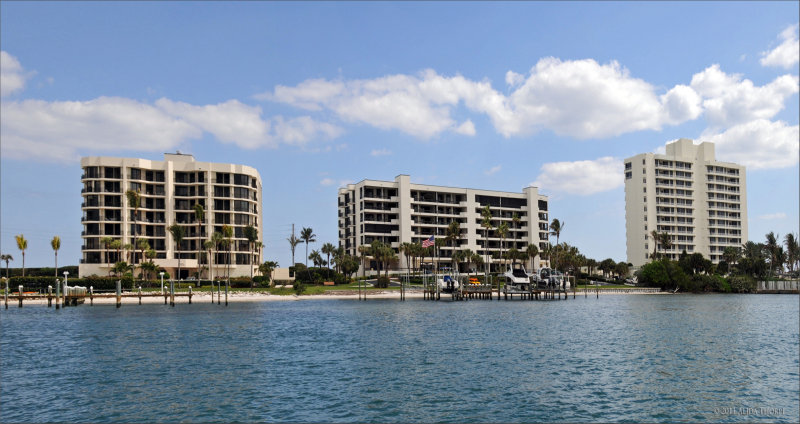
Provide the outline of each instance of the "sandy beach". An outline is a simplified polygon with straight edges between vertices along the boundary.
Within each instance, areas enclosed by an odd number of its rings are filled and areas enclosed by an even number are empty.
[[[359,296],[358,291],[347,291],[331,292],[327,294],[303,295],[275,295],[264,292],[234,291],[228,293],[228,303],[241,302],[302,301],[307,300],[327,300],[340,299],[357,300]],[[400,292],[395,290],[386,291],[372,291],[368,293],[367,299],[391,299],[400,300]],[[633,292],[613,292],[609,290],[600,290],[600,294],[604,296],[617,295],[669,295],[674,293],[666,292],[651,293]],[[211,303],[211,295],[207,292],[193,292],[192,297],[192,303]],[[139,305],[139,298],[136,293],[124,292],[121,305]],[[142,295],[141,304],[164,304],[164,296],[150,296]],[[93,305],[116,305],[116,297],[94,297]],[[48,301],[44,298],[24,299],[23,306],[46,306]],[[414,290],[406,292],[406,300],[423,299],[423,292]],[[189,304],[189,299],[185,292],[176,293],[175,304]],[[9,307],[16,307],[18,303],[17,299],[10,294],[8,301]],[[588,296],[596,296],[596,291],[589,291]],[[443,294],[442,298],[447,300],[451,299],[448,294]],[[585,296],[582,291],[577,291],[577,297]],[[215,304],[218,300],[216,292],[213,297]],[[89,305],[91,301],[87,298],[84,305]],[[222,292],[222,301],[225,302],[225,294]],[[573,292],[569,292],[570,298]],[[497,298],[495,293],[493,298]]]

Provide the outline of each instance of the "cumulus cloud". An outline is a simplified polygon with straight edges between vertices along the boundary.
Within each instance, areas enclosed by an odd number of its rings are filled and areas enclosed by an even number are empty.
[[[203,133],[209,133],[222,142],[233,143],[243,148],[274,147],[280,144],[303,145],[312,140],[335,138],[341,134],[341,129],[331,124],[317,122],[309,117],[285,118],[277,116],[267,120],[262,119],[260,107],[247,106],[235,100],[213,105],[193,105],[161,98],[152,105],[120,97],[101,97],[87,101],[52,102],[37,100],[2,102],[2,114],[3,154],[17,158],[34,158],[53,161],[76,160],[82,152],[90,151],[99,152],[122,150],[147,151],[169,151],[189,140],[201,138]]]
[[[737,163],[744,165],[749,169],[756,169],[779,168],[792,166],[798,163],[798,152],[800,152],[800,129],[798,125],[791,126],[782,121],[772,122],[765,119],[759,119],[731,127],[723,132],[701,136],[704,141],[709,141],[715,144],[716,155],[719,160]]]
[[[488,170],[484,171],[484,174],[488,176],[492,175],[498,172],[502,169],[502,166],[501,165],[497,165],[495,166],[494,166]]]
[[[88,150],[100,152],[124,149],[147,151],[164,151],[171,150],[186,140],[201,137],[202,131],[189,123],[169,115],[157,107],[118,97],[101,97],[93,100],[80,102],[50,102],[38,100],[27,100],[19,102],[2,102],[2,113],[3,155],[20,158],[36,158],[55,161],[74,160],[78,158],[78,150]]]
[[[507,137],[529,134],[544,129],[575,138],[602,138],[645,129],[659,129],[664,125],[675,125],[698,117],[701,113],[700,98],[691,86],[678,85],[660,96],[653,86],[642,80],[631,77],[627,69],[614,62],[602,65],[591,59],[564,61],[554,58],[543,58],[525,76],[508,70],[505,81],[513,90],[507,95],[499,93],[488,80],[474,81],[458,75],[449,78],[429,69],[414,75],[396,74],[373,79],[331,81],[323,79],[306,80],[293,87],[277,86],[273,91],[256,95],[256,99],[276,101],[311,111],[331,110],[343,121],[367,124],[382,129],[398,130],[422,139],[429,139],[447,131],[470,136],[477,132],[471,119],[457,125],[452,112],[460,106],[489,117],[497,132]]]
[[[763,52],[759,63],[763,66],[781,67],[788,69],[797,64],[800,60],[800,43],[798,39],[798,29],[799,25],[795,24],[782,31],[779,37],[782,41],[778,46],[771,50]]]
[[[26,81],[29,76],[24,70],[19,61],[13,56],[5,51],[0,51],[0,95],[4,97],[24,89]]]
[[[783,109],[785,101],[788,97],[798,92],[798,76],[784,75],[763,86],[755,86],[752,81],[743,78],[738,74],[727,74],[720,69],[719,65],[715,64],[692,76],[691,87],[704,98],[703,103],[706,118],[712,128],[724,128],[758,119],[770,119]]]
[[[589,195],[614,189],[624,184],[623,161],[612,157],[604,157],[594,160],[586,160],[582,161],[546,163],[541,167],[539,176],[530,185],[554,192],[582,195]]]

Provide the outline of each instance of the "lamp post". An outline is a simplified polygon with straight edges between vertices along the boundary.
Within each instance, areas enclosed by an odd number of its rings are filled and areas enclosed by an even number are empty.
[[[164,276],[164,272],[162,271],[163,272],[159,272],[160,278],[161,276],[161,289],[162,295],[164,292],[164,279],[163,281]]]

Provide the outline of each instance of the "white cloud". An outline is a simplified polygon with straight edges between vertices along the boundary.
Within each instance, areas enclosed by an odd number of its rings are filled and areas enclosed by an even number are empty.
[[[598,159],[570,162],[563,162],[547,163],[543,165],[537,178],[530,185],[554,192],[582,195],[589,195],[614,189],[624,184],[623,161],[612,157],[603,157]]]
[[[770,66],[781,67],[788,69],[800,61],[800,43],[798,39],[798,29],[799,25],[796,24],[786,28],[780,35],[781,44],[769,51],[762,52],[762,57],[759,62],[763,66]]]
[[[80,102],[49,102],[38,100],[27,100],[19,102],[2,102],[2,113],[3,155],[18,158],[35,158],[52,161],[69,161],[78,159],[80,151],[104,152],[121,150],[164,151],[172,150],[186,140],[200,137],[202,132],[191,124],[167,114],[158,108],[129,99],[114,97],[101,97],[93,100]]]
[[[331,110],[343,121],[361,123],[388,130],[398,130],[419,138],[428,139],[447,131],[465,135],[475,135],[475,126],[470,119],[458,125],[452,116],[453,110],[461,105],[472,111],[487,115],[498,132],[507,137],[529,134],[544,129],[575,138],[602,138],[645,129],[659,130],[663,125],[675,125],[696,118],[701,114],[700,98],[690,86],[679,85],[658,96],[653,86],[643,80],[630,77],[628,71],[616,62],[602,65],[592,60],[562,61],[554,57],[539,60],[527,76],[508,71],[505,80],[513,91],[507,96],[496,91],[488,80],[474,81],[461,76],[445,77],[430,69],[413,76],[400,74],[371,79],[344,81],[330,81],[322,79],[306,80],[293,87],[277,86],[273,91],[256,95],[256,99],[276,101],[312,111]]]
[[[484,171],[484,174],[488,176],[492,175],[498,172],[502,169],[502,166],[501,165],[497,165],[495,166],[494,166],[488,170]]]
[[[777,213],[769,214],[762,215],[758,217],[761,220],[771,220],[784,219],[787,217],[786,213],[780,212]]]
[[[320,183],[323,186],[330,186],[334,184],[335,184],[335,180],[334,180],[330,178],[325,178],[321,180]]]
[[[162,110],[172,116],[179,118],[192,125],[214,135],[218,140],[227,143],[234,143],[244,148],[254,148],[264,146],[272,147],[277,143],[269,135],[270,125],[261,118],[261,108],[257,106],[247,106],[236,100],[231,100],[221,104],[197,106],[182,102],[177,102],[164,98],[156,100],[155,105]]]
[[[382,156],[391,155],[392,153],[393,152],[387,149],[373,149],[370,154],[370,155],[375,157]]]
[[[0,51],[0,95],[4,97],[24,89],[26,81],[29,76],[25,72],[19,61],[13,56],[5,51]]]
[[[339,187],[343,187],[349,184],[351,184],[354,182],[352,180],[348,180],[346,179],[337,181],[331,178],[325,178],[320,181],[320,185],[324,186],[326,187],[335,185]]]
[[[313,140],[325,140],[339,136],[342,130],[334,125],[318,122],[309,117],[285,119],[279,115],[268,120],[261,119],[261,109],[232,100],[220,104],[198,106],[162,98],[153,105],[119,97],[102,97],[88,101],[52,102],[37,100],[2,102],[2,153],[11,158],[35,158],[51,161],[70,161],[78,159],[81,154],[126,150],[137,151],[168,151],[192,139],[199,139],[205,131],[222,142],[233,143],[242,148],[275,147],[279,144],[304,145]]]
[[[701,137],[703,141],[709,141],[715,143],[716,156],[719,160],[737,163],[744,165],[749,169],[781,168],[792,166],[798,163],[798,152],[800,152],[800,130],[798,125],[791,126],[782,121],[772,122],[765,119],[759,119],[749,122],[734,126],[723,132],[715,134],[705,135]]]
[[[712,128],[724,128],[758,119],[770,119],[783,109],[785,100],[790,96],[798,92],[798,76],[784,75],[777,78],[770,83],[762,86],[754,86],[752,81],[743,78],[738,74],[729,75],[720,70],[719,65],[715,64],[692,76],[691,87],[704,98],[703,103],[706,118]]]

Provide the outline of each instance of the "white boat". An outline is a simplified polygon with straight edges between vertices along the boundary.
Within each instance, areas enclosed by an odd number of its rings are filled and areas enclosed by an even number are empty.
[[[570,284],[567,278],[560,272],[547,267],[542,267],[535,274],[531,275],[531,279],[536,282],[538,288],[561,290],[570,290]]]

